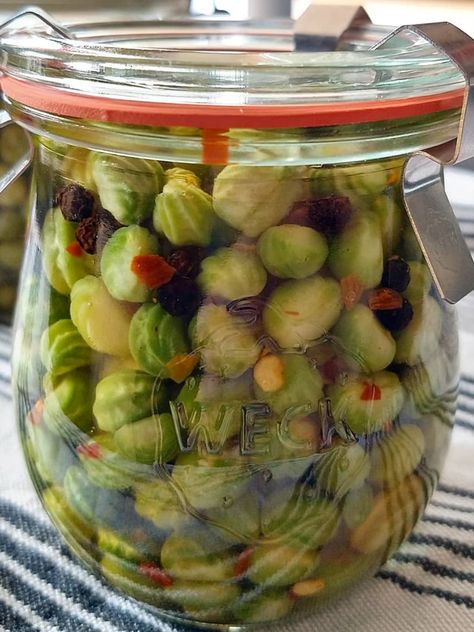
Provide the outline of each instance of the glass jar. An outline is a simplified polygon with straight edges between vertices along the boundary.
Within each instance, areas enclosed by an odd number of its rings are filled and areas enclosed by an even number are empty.
[[[33,211],[16,322],[14,377],[18,417],[28,467],[45,508],[76,554],[91,570],[162,616],[224,629],[312,614],[328,600],[375,572],[410,534],[431,496],[444,461],[453,422],[458,371],[457,335],[454,308],[440,297],[405,210],[402,173],[412,153],[451,141],[457,135],[464,91],[462,75],[447,57],[409,32],[398,47],[373,51],[317,53],[287,52],[292,34],[262,27],[202,22],[198,24],[130,25],[130,35],[103,25],[70,38],[42,31],[5,33],[0,43],[6,59],[2,83],[5,105],[11,116],[34,135]]]

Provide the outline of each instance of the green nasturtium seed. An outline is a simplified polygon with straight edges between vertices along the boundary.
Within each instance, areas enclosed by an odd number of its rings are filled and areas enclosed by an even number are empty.
[[[275,544],[262,543],[254,548],[250,557],[249,566],[246,577],[256,584],[267,587],[282,587],[289,586],[312,575],[316,570],[319,563],[319,553],[315,550],[281,543]]]
[[[183,501],[182,494],[178,493],[177,489],[169,480],[156,478],[152,480],[143,481],[134,485],[135,508],[138,515],[154,523],[160,530],[169,531],[182,528],[190,522],[192,518],[186,507],[186,503]]]
[[[129,329],[132,315],[127,307],[110,296],[102,280],[92,276],[87,276],[76,283],[71,292],[71,319],[83,338],[90,347],[98,352],[121,357],[128,357],[130,353],[128,342]]]
[[[236,248],[222,248],[216,251],[210,256],[204,259],[201,264],[201,271],[197,279],[203,294],[211,296],[218,296],[230,301],[253,296],[260,294],[267,282],[267,275],[265,270],[256,254]]]
[[[234,460],[224,457],[205,455],[201,456],[195,452],[179,453],[172,474],[172,481],[190,506],[200,511],[207,511],[221,508],[230,499],[235,503],[248,492],[249,485],[252,479],[252,470],[240,464],[236,465]]]
[[[75,256],[66,250],[76,239],[75,233],[77,225],[64,219],[59,208],[55,208],[48,211],[44,222],[42,238],[43,246],[43,263],[46,275],[51,286],[60,294],[69,295],[72,287],[79,280],[94,272],[94,257],[83,252],[79,256]]]
[[[101,488],[116,490],[129,488],[144,477],[143,471],[138,471],[140,467],[123,458],[119,453],[114,441],[113,435],[109,433],[100,433],[93,436],[88,442],[81,444],[77,450],[82,465],[92,483]]]
[[[193,186],[200,187],[201,185],[201,181],[199,176],[194,172],[188,169],[180,167],[174,167],[165,171],[165,183],[178,180],[186,184],[195,185]]]
[[[187,339],[185,322],[180,318],[172,316],[158,304],[147,303],[141,306],[139,310],[134,315],[130,326],[129,339],[130,350],[133,357],[141,369],[157,377],[168,378],[169,374],[166,366],[174,357],[189,353],[189,344]]]
[[[44,419],[49,428],[58,434],[68,436],[68,423],[71,422],[81,430],[88,433],[93,426],[93,417],[92,413],[93,397],[92,379],[88,369],[78,369],[56,377],[51,377],[51,387],[47,392],[44,401]]]
[[[374,288],[380,283],[383,271],[383,248],[381,228],[377,217],[369,213],[358,213],[341,234],[331,242],[328,263],[332,273],[340,280],[354,273],[365,288]]]
[[[267,623],[270,621],[278,620],[289,614],[294,606],[295,600],[291,598],[289,591],[285,591],[275,589],[271,590],[259,591],[249,597],[240,599],[238,603],[233,610],[234,615],[238,621],[245,623]]]
[[[277,277],[282,278],[303,279],[316,273],[323,265],[328,255],[329,250],[326,238],[320,233],[309,227],[292,224],[285,224],[268,228],[260,237],[257,244],[257,251],[267,271]]]
[[[173,421],[171,415],[167,413],[161,413],[123,426],[114,433],[114,441],[118,451],[123,457],[139,463],[148,464],[157,463],[162,464],[172,461],[180,451]]]
[[[41,350],[41,359],[46,369],[55,375],[59,375],[90,364],[92,359],[92,351],[86,343],[71,320],[67,319],[63,319],[56,322],[45,330],[41,338],[40,348]]]
[[[381,231],[384,256],[386,259],[394,253],[400,241],[403,227],[404,213],[397,199],[386,195],[380,195],[370,204],[369,208],[377,215]]]
[[[118,222],[124,225],[137,224],[151,217],[156,195],[162,190],[164,179],[164,172],[159,162],[137,158],[105,154],[94,152],[89,157],[93,177],[102,206],[110,212]]]
[[[174,246],[184,246],[188,245],[205,246],[210,244],[215,218],[211,196],[193,184],[186,182],[179,178],[175,178],[168,181],[161,194],[157,196],[153,216],[154,226],[158,233],[163,234]]]
[[[239,318],[228,313],[225,306],[209,304],[201,307],[198,312],[194,332],[194,341],[196,349],[201,355],[203,363],[207,371],[223,378],[234,378],[238,377],[255,364],[260,354],[260,350],[255,333]]]
[[[403,295],[410,303],[414,304],[422,302],[425,299],[429,292],[432,284],[432,279],[430,271],[426,264],[416,261],[408,261],[410,277],[410,281]]]
[[[405,399],[404,390],[396,374],[389,371],[382,371],[366,376],[352,376],[343,383],[328,386],[328,395],[331,399],[333,416],[337,427],[345,423],[354,434],[359,435],[369,434],[379,431],[387,421],[393,421],[400,412]]]
[[[168,399],[164,384],[158,379],[147,373],[130,370],[122,370],[106,377],[97,384],[93,412],[98,425],[101,430],[108,432],[115,432],[124,425],[135,422],[150,416],[155,413],[162,412],[166,407]]]
[[[324,497],[313,496],[312,492],[317,491],[308,486],[308,488],[303,487],[289,498],[285,498],[287,492],[283,489],[278,490],[267,498],[262,509],[262,532],[266,540],[273,543],[315,549],[323,547],[331,537],[336,529],[340,518],[340,512],[337,504]]]
[[[277,166],[267,167],[258,167],[242,165],[231,165],[224,168],[215,179],[213,193],[215,213],[231,226],[241,231],[248,237],[257,237],[266,229],[279,223],[289,213],[294,202],[306,198],[308,189],[306,168],[284,167]]]
[[[389,434],[376,443],[371,453],[372,466],[370,476],[371,480],[376,482],[387,488],[392,488],[401,483],[404,478],[412,473],[418,465],[424,453],[425,443],[423,432],[414,424],[407,424],[396,428]]]
[[[293,354],[287,354],[279,356],[282,370],[282,382],[281,387],[270,391],[264,389],[256,380],[255,385],[255,393],[259,402],[267,402],[273,411],[279,415],[293,411],[293,417],[309,414],[318,410],[320,400],[323,396],[322,379],[318,370],[310,365],[305,356]]]
[[[286,281],[280,284],[271,294],[263,311],[263,323],[266,331],[278,344],[282,349],[303,348],[307,347],[309,343],[319,338],[328,332],[336,322],[342,309],[342,302],[341,291],[339,283],[333,279],[317,275],[306,279]]]
[[[331,493],[337,500],[342,499],[350,490],[359,488],[363,484],[369,473],[370,467],[370,460],[365,450],[358,443],[354,443],[350,445],[335,445],[324,451],[315,458],[314,469],[314,474],[317,486],[321,489]]]
[[[413,306],[413,318],[397,338],[395,358],[395,361],[399,363],[405,363],[412,366],[420,362],[426,361],[438,347],[438,343],[441,335],[443,316],[441,309],[434,298],[428,295],[422,302],[418,303]]]
[[[396,350],[396,344],[391,334],[383,327],[370,309],[366,305],[358,304],[352,310],[344,312],[332,332],[343,352],[347,354],[347,360],[354,364],[356,369],[370,373],[384,369],[393,361]]]
[[[161,553],[161,560],[163,567],[171,576],[181,580],[190,581],[201,581],[205,577],[207,581],[225,581],[231,579],[234,575],[236,559],[236,555],[232,553],[227,545],[216,538],[210,538],[208,532],[201,533],[197,530],[183,533],[175,532],[168,537],[163,545]]]

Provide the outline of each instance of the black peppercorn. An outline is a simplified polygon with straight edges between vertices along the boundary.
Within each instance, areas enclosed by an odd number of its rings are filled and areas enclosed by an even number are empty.
[[[82,249],[87,253],[92,255],[96,253],[97,231],[98,223],[97,216],[94,216],[84,219],[79,225],[76,231],[76,238]]]
[[[390,288],[399,292],[403,292],[408,287],[410,280],[410,269],[408,263],[399,256],[393,256],[388,259],[385,264],[381,284],[382,286]]]
[[[349,221],[352,215],[352,207],[349,198],[342,196],[330,196],[314,200],[310,200],[308,214],[310,226],[326,235],[328,237],[333,237],[341,232]]]
[[[189,246],[191,247],[182,248],[172,251],[167,258],[167,262],[173,267],[174,267],[177,273],[183,277],[194,278],[199,274],[200,268],[200,264],[203,254],[203,252],[201,248]]]
[[[97,237],[96,241],[97,245],[97,253],[101,253],[105,245],[112,235],[119,229],[123,227],[107,209],[99,208],[96,213],[97,223]]]
[[[413,316],[413,310],[412,306],[407,299],[403,299],[401,307],[392,309],[374,310],[374,314],[383,326],[390,331],[399,331],[405,328],[411,320]]]
[[[199,289],[195,281],[186,277],[175,274],[175,276],[167,283],[158,288],[156,292],[156,299],[165,310],[173,316],[193,316],[200,304],[201,298]]]
[[[94,197],[91,192],[86,189],[78,183],[71,183],[62,188],[57,194],[55,200],[55,204],[59,206],[65,219],[72,222],[80,222],[92,216],[94,209],[95,202]]]
[[[115,219],[113,215],[104,209],[97,209],[93,216],[87,218],[80,223],[76,231],[76,238],[82,249],[89,254],[100,254],[108,240],[116,230],[122,226]]]

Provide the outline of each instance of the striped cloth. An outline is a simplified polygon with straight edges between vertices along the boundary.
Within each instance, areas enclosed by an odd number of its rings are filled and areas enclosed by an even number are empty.
[[[318,632],[401,632],[406,630],[438,632],[466,632],[474,629],[474,448],[474,348],[473,299],[467,299],[461,306],[461,357],[462,375],[456,422],[450,451],[442,479],[424,517],[409,540],[375,577],[320,613],[316,620],[271,627],[276,632],[314,632],[316,625]],[[82,568],[74,559],[40,507],[27,476],[14,426],[11,397],[9,361],[10,331],[0,327],[0,409],[3,415],[0,430],[0,632],[173,632],[182,629],[159,620],[136,603],[121,596]],[[461,201],[456,207],[463,229],[474,252],[474,211]],[[466,193],[466,181],[457,173],[449,184],[452,194]],[[474,179],[471,175],[472,193],[466,199],[474,200]]]

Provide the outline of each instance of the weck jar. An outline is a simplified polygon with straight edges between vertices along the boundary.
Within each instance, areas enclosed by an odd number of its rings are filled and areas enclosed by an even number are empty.
[[[65,30],[40,25],[2,33],[4,106],[12,118],[31,133],[34,150],[31,219],[16,322],[14,381],[18,421],[30,473],[44,507],[75,553],[89,569],[163,617],[225,630],[314,614],[330,599],[374,573],[410,534],[435,489],[447,450],[454,416],[458,369],[457,328],[446,279],[436,279],[439,235],[416,230],[416,205],[407,193],[407,179],[416,186],[417,170],[406,171],[413,154],[449,144],[458,136],[466,82],[458,66],[432,43],[408,30],[379,48],[318,52],[292,51],[293,33],[276,25],[213,23],[146,23]],[[420,179],[421,198],[430,206],[434,226],[447,225]]]

